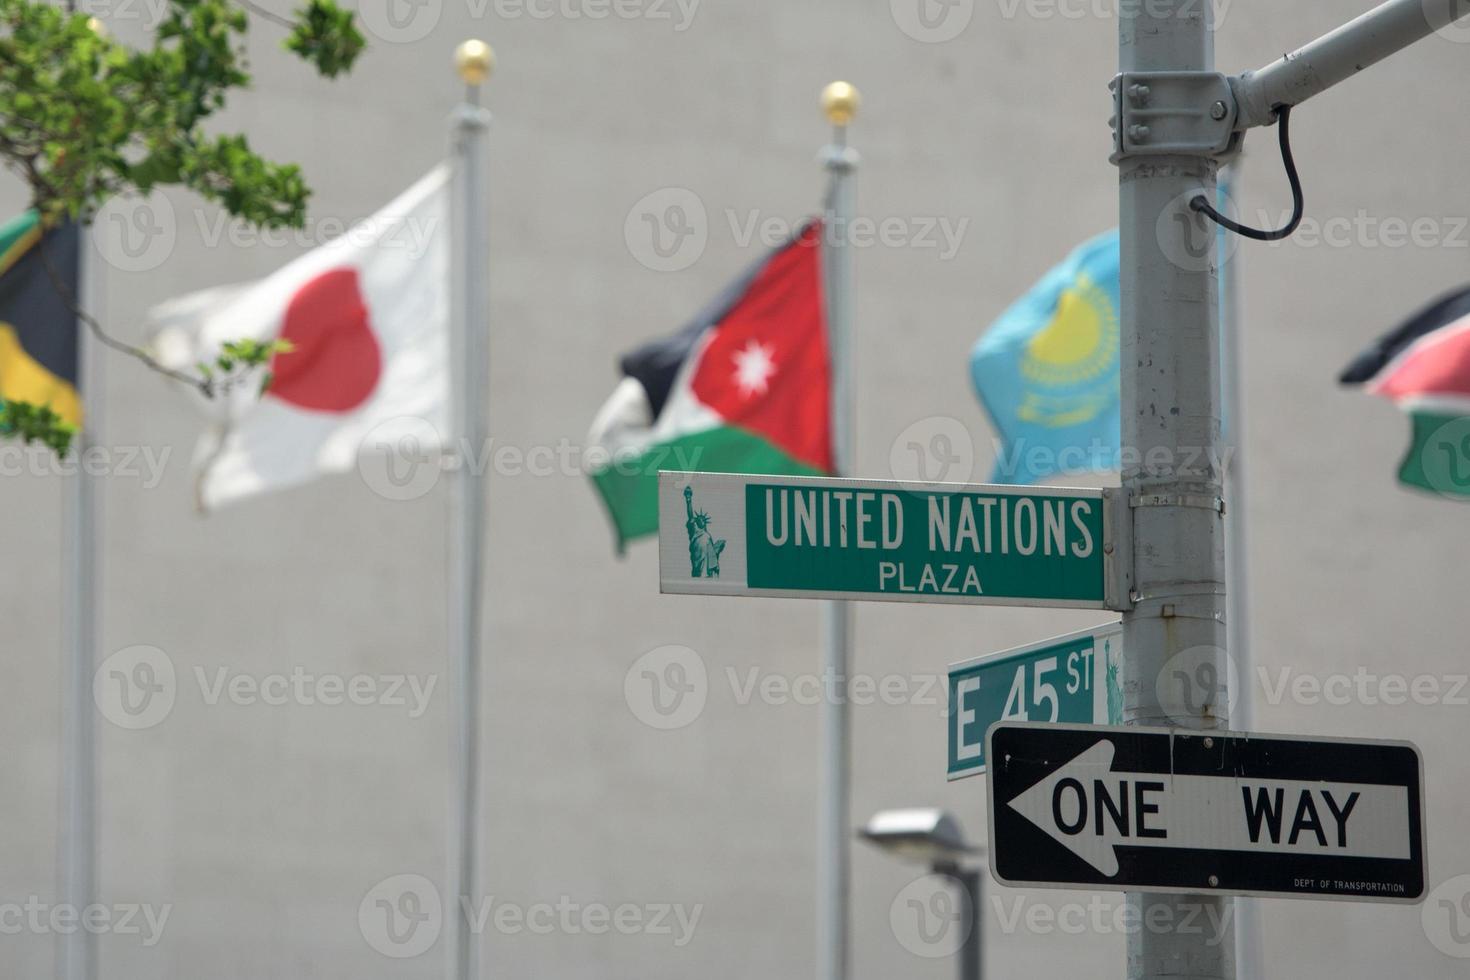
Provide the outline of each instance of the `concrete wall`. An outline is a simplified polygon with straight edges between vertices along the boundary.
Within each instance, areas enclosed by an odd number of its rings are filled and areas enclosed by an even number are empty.
[[[821,85],[847,76],[867,98],[851,137],[863,154],[858,207],[870,217],[967,222],[958,250],[878,246],[856,250],[859,474],[886,477],[904,430],[959,420],[974,446],[962,466],[988,474],[992,436],[967,382],[966,351],[987,323],[1073,245],[1116,221],[1115,173],[1106,156],[1117,16],[1093,0],[963,0],[927,35],[910,0],[856,4],[829,0],[634,0],[604,20],[591,1],[423,0],[367,11],[378,35],[353,76],[328,85],[278,50],[278,31],[261,24],[251,44],[257,83],[222,119],[266,153],[300,162],[314,188],[313,233],[368,215],[444,155],[456,43],[483,35],[501,55],[486,97],[494,110],[492,426],[497,443],[524,450],[579,441],[614,380],[617,353],[674,328],[755,255],[735,233],[751,216],[796,221],[820,204]],[[420,873],[442,887],[447,823],[443,492],[390,502],[352,474],[196,518],[188,462],[201,420],[186,398],[131,362],[109,358],[104,390],[88,399],[109,445],[169,454],[158,481],[117,459],[107,490],[102,655],[140,644],[162,649],[176,670],[174,707],[156,726],[128,731],[100,717],[102,901],[172,907],[161,937],[102,936],[102,978],[437,978],[446,944],[402,960],[373,950],[358,907],[384,878]],[[485,688],[485,889],[499,906],[552,906],[552,932],[489,927],[486,977],[806,977],[813,971],[818,708],[742,697],[751,676],[795,680],[818,671],[818,609],[813,603],[659,597],[652,546],[615,558],[605,517],[582,476],[495,475],[490,482]],[[1293,125],[1315,239],[1240,247],[1251,502],[1252,646],[1269,678],[1366,673],[1451,678],[1466,673],[1465,510],[1394,486],[1408,426],[1390,405],[1335,387],[1335,372],[1370,340],[1421,304],[1470,277],[1463,90],[1469,45],[1435,37],[1299,111]],[[30,472],[0,481],[6,710],[0,712],[0,902],[56,901],[59,477]],[[952,807],[973,837],[985,834],[984,782],[945,783],[943,698],[930,682],[948,663],[1102,621],[1098,614],[866,604],[857,611],[856,671],[907,686],[904,702],[855,708],[853,815],[916,802]],[[1271,977],[1461,977],[1446,907],[1263,901]],[[1470,707],[1459,704],[1271,703],[1255,683],[1259,731],[1412,738],[1425,753],[1433,885],[1470,873],[1463,749]],[[264,275],[310,244],[236,242],[217,209],[172,192],[145,270],[99,264],[103,319],[132,339],[148,306],[189,289]],[[1087,894],[992,889],[986,924],[991,976],[1123,976],[1123,935]],[[853,864],[854,978],[950,977],[953,965],[923,942],[906,901],[915,871],[859,847]],[[421,717],[400,706],[209,703],[219,669],[258,679],[299,669],[316,674],[437,677]],[[1251,68],[1330,28],[1368,3],[1219,1],[1221,69]],[[639,656],[670,643],[694,649],[707,669],[706,707],[690,725],[668,732],[646,725],[624,679]],[[636,202],[664,188],[687,188],[706,208],[708,246],[680,273],[649,270],[624,223]],[[622,905],[701,908],[692,935],[590,933],[581,912]],[[1248,216],[1290,206],[1272,137],[1253,137],[1238,195]],[[0,938],[0,974],[43,978],[52,967],[54,936],[30,927]],[[103,16],[126,39],[152,23],[142,1]],[[1409,245],[1388,219],[1432,218],[1429,240]],[[22,187],[5,177],[0,212],[23,204]],[[1470,887],[1464,877],[1436,897],[1458,900]]]

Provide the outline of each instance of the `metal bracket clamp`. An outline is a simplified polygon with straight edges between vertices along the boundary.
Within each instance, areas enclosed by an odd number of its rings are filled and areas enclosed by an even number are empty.
[[[1105,608],[1117,611],[1127,611],[1133,607],[1134,585],[1134,542],[1133,515],[1127,490],[1121,488],[1103,488],[1105,593],[1104,600]]]
[[[1188,507],[1216,511],[1221,514],[1225,513],[1226,505],[1223,497],[1200,494],[1158,494],[1142,493],[1130,498],[1129,503],[1130,508],[1155,507]]]
[[[1125,72],[1114,77],[1110,84],[1114,102],[1114,117],[1110,120],[1114,136],[1114,151],[1111,158],[1115,164],[1128,157],[1140,155],[1177,155],[1221,158],[1231,155],[1238,147],[1240,136],[1236,133],[1237,103],[1228,77],[1218,72]]]

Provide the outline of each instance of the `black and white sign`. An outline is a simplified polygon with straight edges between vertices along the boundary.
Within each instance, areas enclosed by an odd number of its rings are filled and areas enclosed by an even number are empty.
[[[999,882],[1014,885],[1318,898],[1415,903],[1423,898],[1425,877],[1421,758],[1411,743],[1247,735],[1242,733],[999,722],[988,732],[991,870]]]

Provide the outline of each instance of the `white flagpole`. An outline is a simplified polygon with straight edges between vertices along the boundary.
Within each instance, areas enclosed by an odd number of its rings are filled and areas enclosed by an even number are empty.
[[[89,446],[95,444],[101,396],[101,352],[80,318],[75,326],[78,332],[78,390],[86,407],[85,423],[72,441],[71,456],[78,470],[67,479],[64,512],[62,573],[62,641],[59,790],[61,813],[58,841],[60,903],[80,913],[96,900],[97,825],[95,708],[93,701],[98,599],[97,542],[102,531],[96,478],[81,465]],[[97,972],[95,936],[86,929],[57,935],[56,974],[61,980],[94,980]],[[97,309],[102,290],[88,260],[88,227],[79,228],[77,300],[82,309]]]
[[[823,700],[821,728],[822,773],[819,792],[820,820],[818,839],[818,980],[845,980],[848,972],[848,939],[850,859],[850,727],[848,686],[852,625],[851,603],[844,601],[824,602],[824,638],[823,675],[827,697]],[[830,181],[821,245],[831,371],[834,468],[838,476],[851,476],[855,450],[851,372],[851,263],[846,240],[854,212],[853,175],[859,161],[856,152],[847,145],[846,130],[860,103],[856,88],[845,82],[832,82],[822,93],[822,108],[833,129],[833,139],[821,156]]]
[[[1242,354],[1239,309],[1238,254],[1228,254],[1221,261],[1221,326],[1223,335],[1222,376],[1225,425],[1232,454],[1225,471],[1226,529],[1226,592],[1227,650],[1235,666],[1236,689],[1230,692],[1232,726],[1241,731],[1253,731],[1253,678],[1249,640],[1248,553],[1244,415],[1240,365]],[[1236,967],[1239,980],[1264,980],[1261,924],[1258,899],[1236,898]],[[1227,198],[1240,175],[1241,153],[1222,175],[1221,188]]]
[[[488,383],[488,250],[485,211],[486,146],[491,114],[479,105],[479,89],[495,65],[493,52],[483,41],[467,40],[456,50],[456,67],[466,86],[465,100],[453,115],[453,253],[451,277],[453,425],[458,451],[451,487],[448,553],[449,557],[448,665],[452,691],[450,725],[451,781],[448,893],[444,900],[449,980],[479,980],[479,937],[471,928],[465,905],[478,901],[480,732],[479,719],[485,473],[478,463],[486,441],[486,398]]]

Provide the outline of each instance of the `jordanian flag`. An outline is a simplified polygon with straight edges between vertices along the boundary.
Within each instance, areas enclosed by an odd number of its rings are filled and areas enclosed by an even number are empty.
[[[41,246],[44,234],[45,256],[62,287],[76,296],[79,264],[79,228],[71,222],[47,231],[34,209],[0,226],[0,399],[26,402],[53,410],[65,422],[80,425],[82,409],[77,387],[78,365],[78,341],[77,318],[67,306],[43,260]]]
[[[622,380],[595,419],[588,441],[593,481],[607,507],[621,548],[630,539],[658,532],[657,473],[662,470],[808,475],[832,472],[830,367],[820,269],[821,224],[815,221],[732,284],[694,320],[673,336],[646,344],[621,358]]]
[[[1470,497],[1470,288],[1440,299],[1385,336],[1357,358],[1339,377],[1343,384],[1365,386],[1368,392],[1390,398],[1412,418],[1412,443],[1399,469],[1402,484],[1450,495]]]

